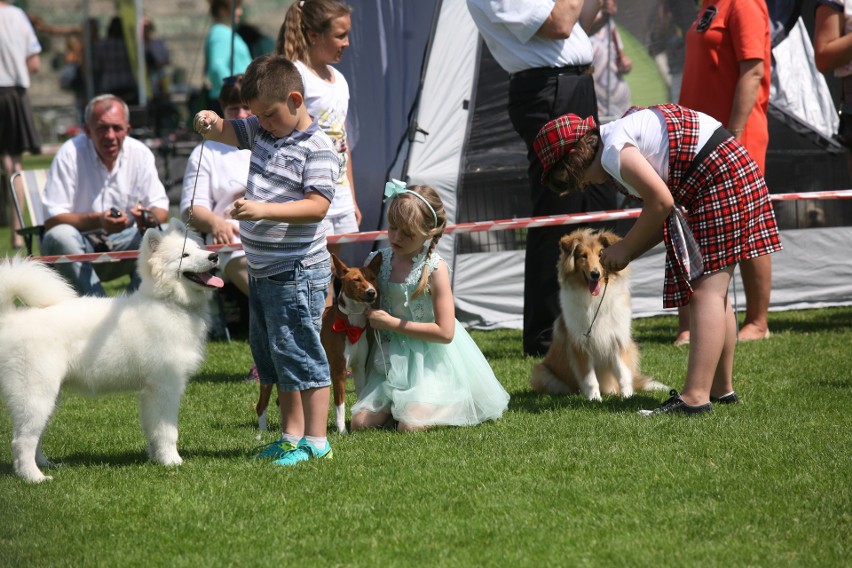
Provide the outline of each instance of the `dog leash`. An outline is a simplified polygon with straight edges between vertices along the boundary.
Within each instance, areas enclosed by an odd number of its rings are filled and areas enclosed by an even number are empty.
[[[601,299],[595,311],[594,315],[587,331],[584,335],[587,339],[591,336],[592,328],[597,318],[603,302],[607,290],[608,284],[608,276],[605,276],[604,281],[604,287],[603,291],[601,295]]]
[[[178,272],[178,276],[180,275],[182,260],[185,254],[185,249],[188,238],[189,229],[193,219],[194,199],[196,194],[196,190],[202,162],[201,159],[203,154],[203,150],[207,139],[203,136],[199,151],[198,162],[193,188],[190,201],[187,221],[185,227],[185,233],[182,247],[181,256],[179,260]],[[216,124],[218,116],[208,125],[204,126],[205,133],[208,131]]]

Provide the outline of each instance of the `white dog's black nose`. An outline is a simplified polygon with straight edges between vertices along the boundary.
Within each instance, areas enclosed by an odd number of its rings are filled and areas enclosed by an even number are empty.
[[[219,258],[218,253],[214,252],[211,252],[207,259],[211,261],[211,262],[218,263]]]
[[[593,269],[590,274],[590,276],[592,280],[596,280],[600,279],[601,275],[600,271],[596,269]]]

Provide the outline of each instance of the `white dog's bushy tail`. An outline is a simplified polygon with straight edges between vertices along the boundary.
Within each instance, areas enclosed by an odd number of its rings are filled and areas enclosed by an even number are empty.
[[[45,264],[19,256],[4,260],[0,260],[0,314],[15,310],[16,300],[27,306],[34,307],[47,307],[78,296],[75,290],[56,272]]]

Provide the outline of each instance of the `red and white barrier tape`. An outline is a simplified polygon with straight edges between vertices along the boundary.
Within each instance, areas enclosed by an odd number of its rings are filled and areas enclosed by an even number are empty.
[[[540,217],[532,217],[464,223],[447,226],[445,233],[466,233],[522,229],[635,218],[639,216],[641,209],[629,209]],[[103,263],[137,258],[138,250],[114,252],[51,256],[39,256],[33,258],[48,264],[79,262]],[[770,194],[770,200],[775,201],[835,199],[852,199],[852,190],[836,190],[830,191],[777,194]],[[344,243],[369,242],[386,239],[387,231],[371,231],[365,232],[328,236],[328,243]],[[241,249],[241,244],[207,245],[206,250],[220,252],[228,252]]]

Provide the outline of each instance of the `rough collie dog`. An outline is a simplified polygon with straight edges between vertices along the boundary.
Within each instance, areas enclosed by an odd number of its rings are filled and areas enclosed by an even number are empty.
[[[140,418],[151,460],[168,466],[183,462],[177,451],[179,406],[187,382],[203,360],[208,329],[206,291],[224,284],[209,272],[218,266],[218,255],[202,249],[193,239],[184,240],[185,226],[174,219],[166,233],[149,228],[144,235],[137,264],[142,283],[134,294],[112,298],[80,297],[54,270],[33,260],[18,258],[0,263],[0,387],[13,424],[12,451],[14,472],[29,482],[50,480],[38,467],[52,465],[42,452],[41,439],[63,388],[87,395],[128,391],[139,392]]]
[[[572,394],[581,393],[590,400],[600,401],[602,393],[617,393],[624,397],[631,397],[636,390],[656,390],[669,388],[638,373],[638,350],[631,336],[632,313],[628,269],[615,273],[605,273],[599,258],[602,249],[619,241],[619,237],[613,233],[585,228],[577,230],[561,238],[557,273],[560,286],[561,314],[554,323],[552,343],[542,362],[533,366],[530,382],[536,392],[551,394]]]

